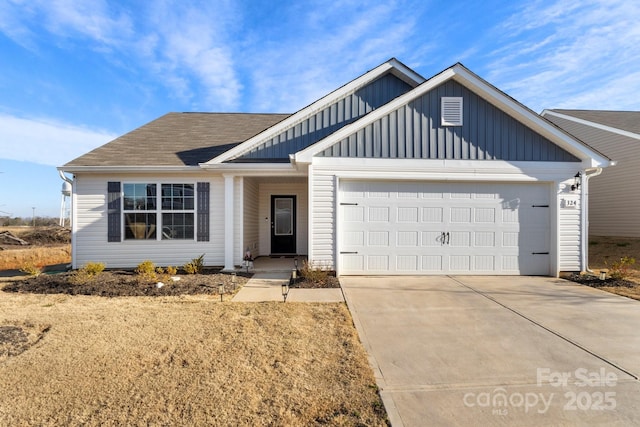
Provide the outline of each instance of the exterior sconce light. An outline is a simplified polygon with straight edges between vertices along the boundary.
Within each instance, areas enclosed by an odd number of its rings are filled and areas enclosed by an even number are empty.
[[[218,291],[220,295],[220,300],[222,303],[223,299],[224,289],[224,284],[222,283],[221,282],[218,286]]]
[[[581,184],[581,172],[577,172],[575,176],[574,177],[574,184],[572,184],[571,189],[573,191],[575,191],[579,189]]]
[[[282,288],[283,302],[285,302],[289,292],[289,286],[288,282],[284,282],[282,285]]]

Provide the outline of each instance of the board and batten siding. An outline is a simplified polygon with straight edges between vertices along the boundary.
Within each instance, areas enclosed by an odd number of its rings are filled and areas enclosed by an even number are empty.
[[[79,268],[89,262],[104,262],[108,268],[133,268],[143,261],[149,259],[159,266],[181,265],[203,254],[206,265],[219,266],[224,264],[224,216],[224,190],[222,178],[198,175],[147,176],[143,175],[98,176],[76,174],[74,186],[74,241],[73,268]],[[195,240],[124,240],[120,242],[108,242],[107,205],[107,181],[160,183],[193,182],[210,182],[210,242],[199,242]]]
[[[577,158],[524,125],[457,82],[448,81],[387,115],[361,129],[318,154],[323,157],[395,158],[420,159],[499,160],[517,161],[580,162]],[[463,97],[463,126],[442,126],[441,121],[441,97]]]
[[[310,249],[310,255],[311,261],[325,267],[335,269],[336,267],[337,246],[336,241],[336,228],[337,212],[336,205],[337,179],[334,174],[329,170],[314,166],[313,171],[309,178],[312,196],[310,203],[312,222],[310,229],[312,245]]]
[[[638,221],[640,209],[640,187],[637,182],[640,177],[640,140],[549,114],[546,118],[607,156],[617,162],[616,166],[604,168],[601,174],[589,180],[589,234],[599,236],[611,236],[640,237],[640,221]]]
[[[389,73],[348,95],[289,128],[278,135],[266,141],[238,158],[242,160],[255,159],[288,159],[289,154],[295,153],[309,146],[393,99],[409,91],[411,86],[393,75]]]
[[[271,195],[292,195],[296,196],[296,252],[300,255],[307,255],[308,249],[308,191],[306,179],[302,180],[289,179],[290,182],[261,182],[258,187],[259,197],[258,219],[259,227],[259,255],[266,256],[270,255],[271,251]]]

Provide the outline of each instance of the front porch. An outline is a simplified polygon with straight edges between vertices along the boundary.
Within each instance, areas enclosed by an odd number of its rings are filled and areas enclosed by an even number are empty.
[[[225,270],[230,271],[244,265],[243,261],[247,254],[254,259],[254,269],[271,271],[278,270],[290,270],[294,268],[294,258],[300,262],[308,253],[308,181],[306,176],[225,176]]]

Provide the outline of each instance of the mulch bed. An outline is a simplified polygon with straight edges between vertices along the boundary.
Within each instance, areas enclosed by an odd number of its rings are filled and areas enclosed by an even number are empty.
[[[1,289],[6,292],[49,294],[94,295],[110,297],[127,296],[167,296],[204,294],[218,295],[218,285],[223,282],[226,294],[234,291],[233,276],[215,271],[206,271],[202,274],[179,274],[174,277],[179,277],[179,281],[167,280],[160,288],[155,281],[142,281],[140,277],[131,271],[104,271],[97,276],[82,283],[74,283],[73,272],[54,274],[46,274],[10,282]],[[235,288],[242,286],[253,274],[237,273]]]
[[[563,277],[569,280],[591,287],[595,288],[608,287],[621,287],[632,288],[637,285],[633,282],[622,279],[615,279],[608,276],[605,280],[601,280],[598,276],[587,274],[581,274],[573,273]]]
[[[335,275],[335,272],[330,272],[326,277],[321,280],[311,281],[304,278],[300,276],[300,273],[297,274],[297,279],[290,279],[290,287],[297,288],[311,289],[330,288],[340,288],[340,284],[338,279]]]

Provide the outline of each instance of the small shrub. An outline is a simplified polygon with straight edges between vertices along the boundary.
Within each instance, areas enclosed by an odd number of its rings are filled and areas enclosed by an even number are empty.
[[[22,272],[32,276],[38,276],[42,271],[41,267],[40,267],[32,260],[28,260],[24,262],[24,264],[18,269]]]
[[[101,273],[105,269],[106,265],[104,263],[98,262],[89,262],[83,266],[81,270],[85,272],[87,275],[91,277],[96,276]]]
[[[327,281],[329,276],[329,271],[322,266],[318,267],[311,262],[304,260],[301,267],[300,272],[301,275],[304,279],[313,283],[323,283]]]
[[[96,263],[92,262],[89,262],[81,268],[72,273],[70,280],[73,284],[78,284],[76,285],[84,284],[90,281],[100,274],[105,268],[105,264],[100,262]]]
[[[204,254],[203,254],[197,258],[192,259],[190,262],[186,263],[183,267],[184,271],[188,274],[200,274],[202,271],[204,263],[203,261],[204,259]]]
[[[153,281],[157,280],[156,268],[154,263],[149,260],[145,260],[136,267],[135,273],[139,275],[142,279],[149,281]]]
[[[170,276],[175,276],[177,273],[177,268],[172,266],[167,266],[165,270],[166,274],[167,274]]]
[[[620,260],[613,263],[609,266],[609,274],[611,278],[618,280],[623,280],[627,278],[631,274],[629,270],[636,260],[632,257],[622,257]]]

